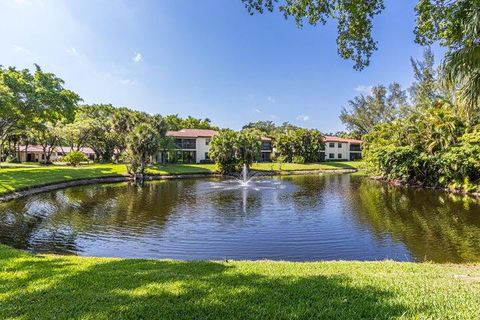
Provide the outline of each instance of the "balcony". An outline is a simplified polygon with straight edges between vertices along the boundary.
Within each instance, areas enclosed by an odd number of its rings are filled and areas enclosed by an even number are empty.
[[[195,150],[196,148],[196,139],[177,139],[176,138],[175,143],[177,149],[182,149]]]

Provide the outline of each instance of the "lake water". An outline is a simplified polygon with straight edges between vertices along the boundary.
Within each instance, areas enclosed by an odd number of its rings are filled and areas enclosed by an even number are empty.
[[[0,204],[0,242],[28,251],[91,256],[190,259],[266,259],[303,261],[326,260],[375,260],[392,259],[401,261],[480,262],[480,202],[468,197],[460,197],[437,191],[392,187],[357,176],[345,174],[327,175],[275,177],[261,177],[246,187],[241,187],[236,181],[217,179],[191,179],[148,182],[141,186],[128,183],[75,187],[28,197]]]

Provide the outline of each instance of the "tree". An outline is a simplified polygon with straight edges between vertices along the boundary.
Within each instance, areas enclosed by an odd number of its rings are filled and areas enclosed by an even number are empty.
[[[255,129],[248,129],[237,132],[228,129],[226,130],[222,130],[218,135],[214,136],[210,143],[209,156],[217,165],[220,172],[227,173],[237,171],[245,164],[249,167],[253,161],[259,158],[261,153],[261,133]]]
[[[260,158],[261,154],[261,132],[255,129],[245,129],[238,133],[235,146],[236,150],[236,157],[240,166],[247,165],[245,166],[250,167],[255,160]]]
[[[266,135],[273,135],[278,128],[277,128],[276,124],[272,121],[258,121],[256,122],[251,122],[243,126],[242,129],[256,129]]]
[[[173,137],[168,136],[164,136],[159,139],[159,149],[161,152],[162,159],[162,164],[165,165],[169,159],[171,152],[175,152],[175,150],[177,147],[175,143],[175,138]]]
[[[110,120],[112,133],[111,136],[113,140],[115,145],[114,154],[114,161],[118,162],[121,154],[125,152],[127,148],[127,144],[126,137],[129,132],[131,132],[134,127],[139,121],[137,113],[127,108],[117,108],[113,110],[113,114]]]
[[[397,83],[392,83],[387,89],[382,85],[374,86],[371,94],[366,96],[360,95],[349,101],[350,110],[343,108],[340,115],[340,119],[346,126],[348,130],[353,132],[356,136],[362,136],[370,131],[376,125],[381,123],[390,122],[398,118],[399,116],[407,106],[407,98],[406,94]]]
[[[318,162],[324,160],[322,156],[322,151],[324,148],[323,136],[318,130],[298,128],[299,129],[290,129],[276,135],[274,140],[275,154],[278,159],[283,162],[305,162],[309,163]]]
[[[3,151],[5,142],[15,129],[26,125],[31,126],[33,117],[36,113],[38,105],[37,101],[35,97],[34,78],[30,71],[26,69],[19,71],[12,67],[7,69],[0,66],[0,163],[3,158]]]
[[[51,164],[51,157],[57,146],[62,136],[59,122],[55,123],[49,122],[44,123],[36,123],[33,129],[34,135],[37,142],[42,146],[43,152],[43,164]]]
[[[75,122],[79,131],[78,133],[82,140],[77,140],[77,144],[81,142],[86,146],[90,147],[95,153],[97,161],[106,162],[111,160],[113,156],[115,147],[116,146],[115,135],[112,130],[111,120],[116,109],[111,105],[107,104],[95,104],[93,105],[82,105],[78,111],[75,118]],[[77,149],[82,146],[77,145]]]
[[[143,174],[145,170],[148,159],[153,156],[159,150],[159,144],[160,134],[153,125],[143,123],[138,125],[127,135],[127,143],[130,154],[130,164],[128,167],[130,174]]]
[[[164,119],[168,126],[168,129],[172,131],[177,131],[183,129],[209,129],[218,130],[218,127],[212,126],[210,118],[201,119],[190,116],[186,118],[180,118],[177,113],[173,115],[169,115],[164,117]]]
[[[480,2],[475,0],[449,1],[441,0],[419,0],[416,9],[417,13],[416,42],[426,46],[436,42],[448,49],[442,65],[442,73],[447,83],[458,90],[458,99],[464,103],[457,104],[462,110],[464,116],[470,120],[478,115],[480,99]]]
[[[409,90],[410,96],[414,105],[418,107],[424,108],[428,107],[439,97],[438,88],[437,73],[434,67],[434,55],[431,48],[427,48],[424,52],[422,61],[415,60],[411,57],[411,62],[414,73],[414,81]]]
[[[229,129],[223,130],[218,134],[214,136],[211,141],[209,147],[209,157],[216,163],[218,168],[221,173],[226,173],[233,172],[237,170],[236,145],[238,136],[237,133]]]

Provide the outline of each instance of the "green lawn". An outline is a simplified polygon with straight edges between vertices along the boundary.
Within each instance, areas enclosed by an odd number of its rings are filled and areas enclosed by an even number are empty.
[[[53,166],[35,166],[27,168],[14,168],[16,167],[0,169],[0,194],[24,188],[51,183],[79,179],[109,176],[125,175],[127,172],[125,164],[96,164],[94,165],[86,165],[77,167],[61,166],[51,165]]]
[[[283,164],[275,163],[257,163],[252,165],[252,170],[269,171],[291,171],[322,170],[327,170],[350,169],[360,169],[364,167],[363,162],[359,161],[342,162],[340,161],[331,161],[327,162],[306,164],[282,163]]]
[[[77,179],[93,178],[98,177],[126,175],[127,171],[125,164],[91,164],[74,167],[63,165],[42,166],[30,163],[28,164],[8,164],[8,167],[4,167],[0,168],[0,194],[34,186]],[[210,173],[215,172],[215,164],[176,164],[164,166],[150,166],[145,173],[153,175],[182,174]],[[362,166],[362,162],[323,162],[325,163],[307,164],[295,164],[285,163],[281,165],[281,170],[285,171],[300,170],[322,170],[345,169],[354,169]],[[279,171],[279,164],[275,163],[259,163],[252,166],[252,170],[272,170]]]
[[[480,266],[446,265],[385,262],[325,262],[303,263],[259,261],[255,262],[216,262],[210,261],[186,262],[167,260],[140,260],[32,255],[0,245],[0,319],[211,319],[389,319],[393,318],[414,319],[478,319],[480,312]]]
[[[150,166],[146,171],[147,174],[157,175],[176,174],[185,174],[206,173],[210,173],[215,172],[215,164],[172,164],[164,166],[159,165],[155,166]]]

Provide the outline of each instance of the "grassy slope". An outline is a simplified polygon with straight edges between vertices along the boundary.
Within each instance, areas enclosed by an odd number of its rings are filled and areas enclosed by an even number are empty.
[[[39,185],[77,179],[122,175],[127,175],[126,164],[104,164],[84,165],[75,168],[63,165],[59,166],[55,165],[46,167],[33,164],[23,165],[12,165],[0,169],[0,194]],[[215,165],[211,164],[178,164],[174,165],[150,167],[147,170],[147,174],[161,175],[164,174],[181,174],[204,173],[215,172]],[[352,168],[358,168],[362,166],[362,162],[324,162],[326,163],[308,164],[282,164],[281,169],[285,171],[298,170],[326,170]],[[252,169],[257,170],[279,170],[279,165],[274,163],[260,163],[252,165]]]
[[[277,163],[257,163],[252,165],[252,170],[263,170],[288,171],[292,171],[299,170],[297,171],[312,170],[324,170],[347,169],[360,169],[364,167],[363,162],[359,161],[345,162],[336,162],[332,161],[328,162],[305,164],[283,163],[281,165]]]
[[[60,166],[43,166],[28,168],[4,168],[0,169],[0,194],[3,193],[20,189],[33,186],[70,180],[108,176],[112,176],[126,174],[126,165],[102,164],[98,164],[96,165],[89,165],[76,167]]]
[[[407,318],[478,319],[480,312],[480,281],[457,279],[454,275],[480,276],[480,266],[442,265],[387,262],[329,262],[301,263],[261,261],[253,262],[186,262],[163,260],[139,260],[50,256],[35,256],[0,245],[0,318],[31,319],[145,319],[293,319],[297,318],[334,319],[384,319],[400,317]]]
[[[62,166],[53,165],[49,166],[17,167],[0,168],[0,194],[25,188],[45,184],[70,180],[110,176],[127,175],[127,169],[125,164],[95,164],[93,165],[83,165],[78,167]],[[147,174],[174,174],[212,172],[214,169],[214,165],[172,165],[164,167],[152,167],[147,169]]]

